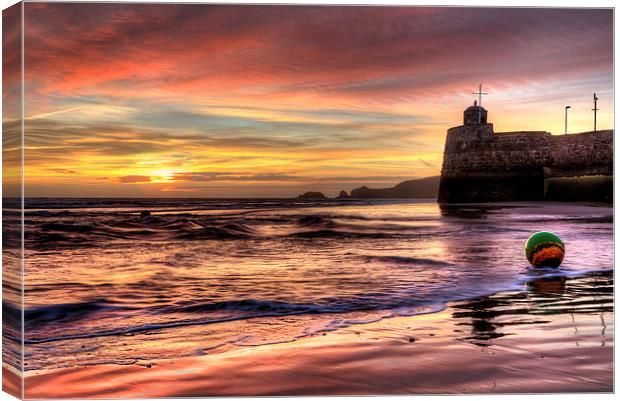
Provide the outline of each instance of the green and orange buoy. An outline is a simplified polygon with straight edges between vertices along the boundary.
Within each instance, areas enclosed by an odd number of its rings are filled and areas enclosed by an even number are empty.
[[[542,232],[538,232],[529,237],[525,245],[525,254],[529,262],[536,267],[558,267],[564,259],[565,249],[563,241],[556,235],[550,232]]]

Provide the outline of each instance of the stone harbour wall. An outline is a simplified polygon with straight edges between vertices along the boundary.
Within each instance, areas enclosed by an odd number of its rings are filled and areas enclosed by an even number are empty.
[[[555,135],[542,131],[530,131],[494,133],[492,124],[471,124],[449,129],[447,133],[439,192],[439,201],[446,203],[459,203],[524,200],[545,200],[545,179],[550,178],[586,176],[613,176],[613,130],[563,135]]]
[[[599,175],[613,175],[613,130],[604,130],[606,131],[588,132],[558,136],[551,136],[549,144],[551,158],[546,174],[547,177],[565,177]]]

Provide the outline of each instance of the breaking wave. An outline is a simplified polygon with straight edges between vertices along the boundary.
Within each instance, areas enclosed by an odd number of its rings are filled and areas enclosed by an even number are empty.
[[[87,215],[79,216],[74,213],[55,213],[51,215],[41,212],[38,217],[54,217],[61,222],[42,222],[32,218],[27,220],[26,241],[35,248],[63,246],[95,246],[104,241],[120,240],[151,241],[201,240],[285,237],[312,238],[329,237],[384,237],[420,234],[424,227],[401,223],[397,221],[371,220],[345,216],[326,217],[317,215],[294,215],[276,219],[262,218],[224,218],[220,217],[208,218],[186,214],[165,214],[143,218],[137,216],[120,214],[113,219]]]

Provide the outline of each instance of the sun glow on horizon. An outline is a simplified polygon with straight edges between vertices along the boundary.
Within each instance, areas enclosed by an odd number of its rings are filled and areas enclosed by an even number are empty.
[[[165,169],[161,169],[163,170],[153,170],[149,173],[151,177],[150,182],[155,183],[167,183],[172,181],[174,177],[175,173],[174,171]]]

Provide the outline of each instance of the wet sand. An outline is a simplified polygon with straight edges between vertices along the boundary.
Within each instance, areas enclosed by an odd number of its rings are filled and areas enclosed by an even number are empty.
[[[2,391],[3,391],[17,398],[21,398],[21,372],[14,367],[7,364],[3,363],[2,368]]]
[[[224,353],[173,360],[157,360],[130,366],[106,365],[26,372],[26,398],[124,398],[177,396],[258,395],[346,395],[397,394],[498,393],[613,392],[613,274],[609,272],[578,278],[553,278],[530,283],[522,291],[501,293],[488,297],[453,303],[442,312],[408,317],[396,317],[369,324],[358,325],[287,343],[235,348]]]

